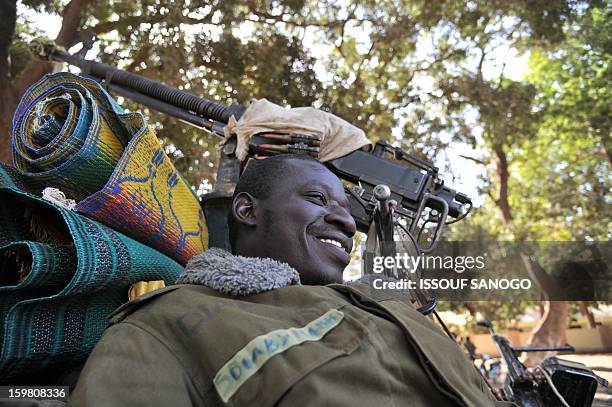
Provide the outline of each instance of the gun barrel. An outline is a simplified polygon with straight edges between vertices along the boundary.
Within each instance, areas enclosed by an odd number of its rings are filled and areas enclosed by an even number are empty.
[[[244,109],[242,106],[237,104],[230,107],[217,103],[170,86],[162,84],[139,75],[116,68],[110,65],[85,59],[77,55],[73,55],[62,50],[56,49],[51,54],[52,58],[81,68],[84,74],[105,80],[111,84],[119,85],[125,89],[140,93],[151,98],[196,114],[210,120],[226,123],[233,114],[238,120]],[[163,112],[171,114],[171,112]]]
[[[107,88],[114,93],[127,98],[137,103],[144,105],[160,112],[177,118],[182,121],[186,122],[199,128],[212,129],[212,122],[200,116],[186,110],[164,102],[133,90],[127,87],[117,84],[112,83],[107,84]],[[94,76],[89,76],[94,80],[99,81],[102,79]]]
[[[563,346],[545,346],[523,347],[513,347],[511,348],[515,353],[528,352],[556,351],[559,352],[571,352],[576,351],[574,347],[570,345],[565,345]]]

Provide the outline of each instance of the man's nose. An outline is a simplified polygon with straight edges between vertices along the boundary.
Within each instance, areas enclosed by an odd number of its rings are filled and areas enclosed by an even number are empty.
[[[352,238],[356,231],[356,224],[353,217],[351,216],[349,211],[344,208],[340,206],[335,206],[325,217],[325,221],[338,227],[346,234]]]

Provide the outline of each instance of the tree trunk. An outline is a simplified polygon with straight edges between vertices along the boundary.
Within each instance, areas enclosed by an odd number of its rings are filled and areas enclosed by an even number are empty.
[[[540,304],[541,316],[540,322],[533,331],[529,340],[529,345],[533,346],[548,345],[562,345],[566,343],[566,336],[565,332],[568,315],[568,303],[561,301],[546,301]],[[508,183],[510,175],[506,152],[501,144],[497,144],[493,150],[495,155],[496,173],[499,185],[499,194],[495,202],[501,214],[505,226],[508,227],[513,219],[510,204],[508,200]],[[553,292],[560,289],[556,283],[537,262],[525,256],[523,260],[532,277],[537,281],[549,298],[560,298]],[[545,357],[549,356],[550,352],[529,353],[525,363],[532,366],[541,362]]]
[[[19,79],[15,82],[10,75],[9,49],[14,35],[16,16],[16,0],[0,0],[0,48],[0,162],[11,163],[11,139],[12,117],[20,98],[28,87],[44,75],[52,71],[54,64],[33,59],[19,74]],[[81,11],[88,0],[72,0],[64,7],[62,25],[55,41],[58,44],[67,48],[75,44],[80,40],[78,34],[81,23]]]
[[[13,87],[0,81],[0,98],[2,102],[0,105],[0,162],[7,164],[12,163],[11,144],[11,123],[14,111],[17,105],[17,96],[15,95]]]
[[[475,317],[477,313],[477,305],[472,302],[465,302],[464,304],[470,316]]]
[[[604,135],[602,139],[602,144],[609,163],[611,166],[612,164],[612,139],[609,134],[604,134]]]
[[[9,53],[10,45],[13,39],[16,21],[16,0],[0,0],[0,32],[0,161],[5,163],[10,162],[10,131],[12,115],[16,106],[16,96],[10,80],[10,64]]]
[[[529,341],[529,346],[556,346],[565,345],[567,342],[566,332],[568,315],[568,303],[565,301],[547,301],[545,304],[545,311],[544,316],[531,334]],[[524,363],[528,366],[532,367],[540,363],[545,358],[556,354],[556,352],[532,352],[527,354],[527,358]]]
[[[544,312],[538,324],[532,332],[528,342],[528,346],[554,346],[565,345],[567,342],[566,332],[569,307],[567,301],[544,301]],[[562,289],[556,280],[551,277],[540,265],[537,261],[524,254],[521,255],[525,267],[532,279],[536,280],[548,298],[561,298],[561,294]],[[527,358],[524,363],[528,366],[532,367],[538,364],[545,358],[555,354],[555,352],[533,352],[527,354]]]
[[[508,189],[509,173],[507,157],[502,145],[496,145],[494,148],[496,168],[496,173],[499,184],[499,194],[495,203],[501,212],[504,225],[508,226],[512,220],[512,216],[510,206],[508,199]]]
[[[587,319],[589,328],[596,328],[597,325],[593,314],[589,309],[588,302],[586,301],[579,302],[581,312]]]
[[[547,301],[543,303],[544,309],[540,322],[533,331],[529,340],[529,346],[554,345],[561,345],[566,343],[566,336],[565,332],[568,315],[568,303],[563,301]],[[496,172],[499,184],[499,195],[495,202],[501,213],[504,224],[508,228],[513,218],[508,198],[508,183],[510,175],[506,152],[500,143],[493,148],[495,156]],[[536,261],[523,255],[523,260],[529,272],[547,294],[549,298],[560,298],[552,293],[560,288],[556,283]],[[545,357],[549,356],[550,352],[529,353],[525,363],[530,366],[540,363]]]

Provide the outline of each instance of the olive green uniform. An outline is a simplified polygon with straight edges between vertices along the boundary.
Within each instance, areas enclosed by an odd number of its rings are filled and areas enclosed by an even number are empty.
[[[89,358],[71,400],[71,405],[82,406],[278,406],[499,406],[512,404],[496,402],[475,368],[455,344],[432,322],[418,313],[404,298],[396,294],[374,290],[363,284],[349,285],[311,286],[291,285],[261,293],[239,297],[229,296],[202,285],[176,285],[145,295],[118,309],[111,318],[111,324]],[[290,346],[281,342],[294,340],[299,342]]]

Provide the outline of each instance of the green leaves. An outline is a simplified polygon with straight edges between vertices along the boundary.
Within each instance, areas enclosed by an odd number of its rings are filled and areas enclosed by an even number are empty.
[[[494,146],[502,146],[511,158],[518,154],[526,140],[532,140],[542,123],[563,122],[567,128],[582,123],[602,135],[609,126],[609,113],[602,101],[609,97],[609,90],[599,85],[609,78],[609,62],[599,57],[610,47],[608,14],[587,4],[557,0],[537,3],[523,0],[492,2],[483,0],[426,2],[415,0],[350,0],[224,1],[116,0],[109,2],[94,1],[87,4],[80,31],[92,30],[98,34],[100,54],[90,56],[223,103],[234,99],[245,104],[252,98],[267,98],[279,104],[295,106],[314,105],[333,112],[364,129],[372,139],[388,139],[417,154],[433,158],[450,145],[460,143],[476,148],[491,172],[488,180],[479,181],[481,188],[496,197]],[[212,147],[217,141],[168,117],[152,114],[161,139],[168,145],[193,185],[212,178],[215,170],[208,165],[215,155]],[[493,64],[502,65],[498,48],[506,46],[532,50],[533,75],[529,81],[511,80]],[[555,54],[534,48],[563,42],[580,15],[591,16],[576,23],[589,47],[583,47],[569,67],[564,63],[565,48]],[[32,1],[23,4],[41,11],[60,14],[64,3]],[[15,76],[27,62],[18,42],[13,45]],[[561,115],[571,106],[576,111],[575,118]],[[553,83],[566,83],[563,95]],[[582,41],[572,32],[567,41]],[[575,78],[585,78],[585,87]],[[569,98],[570,90],[578,95]],[[555,99],[556,105],[545,102]]]

